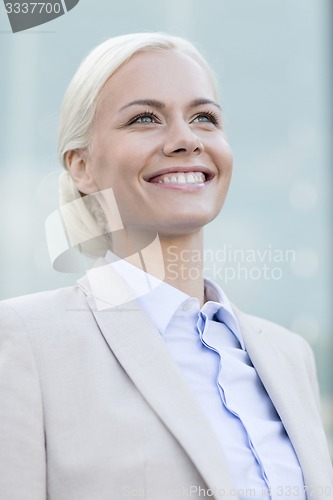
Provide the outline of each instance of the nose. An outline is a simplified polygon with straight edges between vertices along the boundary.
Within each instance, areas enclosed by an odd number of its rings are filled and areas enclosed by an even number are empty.
[[[165,156],[173,156],[181,154],[193,154],[198,155],[202,153],[204,149],[204,147],[198,136],[194,133],[189,124],[182,120],[179,121],[168,128],[165,139],[163,148],[163,152]]]

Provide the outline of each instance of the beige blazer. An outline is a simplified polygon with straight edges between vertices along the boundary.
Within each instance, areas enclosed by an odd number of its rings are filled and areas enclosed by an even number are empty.
[[[7,500],[119,500],[123,498],[147,498],[151,500],[169,500],[206,497],[218,499],[237,498],[235,488],[231,481],[226,460],[210,425],[166,348],[162,339],[136,301],[97,312],[87,279],[83,279],[78,286],[8,300],[0,303],[0,499]],[[314,362],[311,350],[302,338],[270,322],[235,311],[247,350],[287,430],[302,468],[305,482],[313,500],[322,500],[332,486],[332,468],[321,420]]]

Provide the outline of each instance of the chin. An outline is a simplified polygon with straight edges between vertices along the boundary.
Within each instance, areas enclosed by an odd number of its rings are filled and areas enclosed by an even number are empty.
[[[190,234],[199,231],[210,222],[215,219],[218,213],[210,214],[206,213],[194,214],[178,214],[173,215],[170,220],[160,223],[155,226],[155,229],[159,235],[172,236],[178,236]]]

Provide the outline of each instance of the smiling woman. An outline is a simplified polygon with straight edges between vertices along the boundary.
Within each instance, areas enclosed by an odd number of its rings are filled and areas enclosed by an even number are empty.
[[[194,46],[183,39],[160,33],[141,33],[112,38],[95,49],[80,66],[65,95],[60,121],[59,152],[65,169],[61,175],[60,194],[62,219],[70,212],[71,239],[80,242],[80,252],[101,258],[74,287],[14,299],[1,303],[0,403],[0,498],[46,500],[109,500],[138,495],[157,500],[179,499],[185,497],[238,498],[283,498],[292,495],[302,500],[332,495],[332,470],[319,412],[319,397],[313,355],[305,340],[273,323],[239,312],[215,283],[203,277],[203,228],[220,213],[227,194],[232,170],[232,154],[224,132],[222,115],[212,72]],[[86,238],[74,236],[86,227]]]
[[[85,150],[72,150],[65,155],[69,172],[80,192],[88,194],[112,187],[124,226],[129,227],[143,226],[158,233],[160,238],[177,234],[184,235],[200,229],[219,214],[225,198],[230,180],[232,162],[231,153],[223,131],[221,113],[215,99],[214,86],[206,71],[190,56],[174,49],[161,52],[148,52],[136,54],[107,81],[100,93],[94,118],[89,147]]]

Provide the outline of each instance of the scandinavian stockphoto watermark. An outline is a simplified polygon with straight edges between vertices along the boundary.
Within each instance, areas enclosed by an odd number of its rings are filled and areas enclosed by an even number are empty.
[[[13,33],[23,31],[49,22],[63,15],[73,9],[79,2],[79,0],[49,0],[46,2],[34,2],[22,0],[12,1],[4,0],[4,4],[10,23]]]
[[[281,280],[283,276],[284,268],[286,264],[295,262],[296,258],[296,251],[292,249],[277,249],[270,245],[263,249],[247,248],[249,249],[235,248],[230,244],[225,244],[216,250],[208,249],[202,251],[187,249],[179,252],[176,246],[170,246],[168,250],[166,270],[170,280],[187,279],[197,279],[201,273],[205,276],[209,276],[214,280],[221,281],[226,284],[231,281],[238,280],[250,280],[254,281],[265,280]],[[204,266],[203,270],[196,266],[203,258]]]

